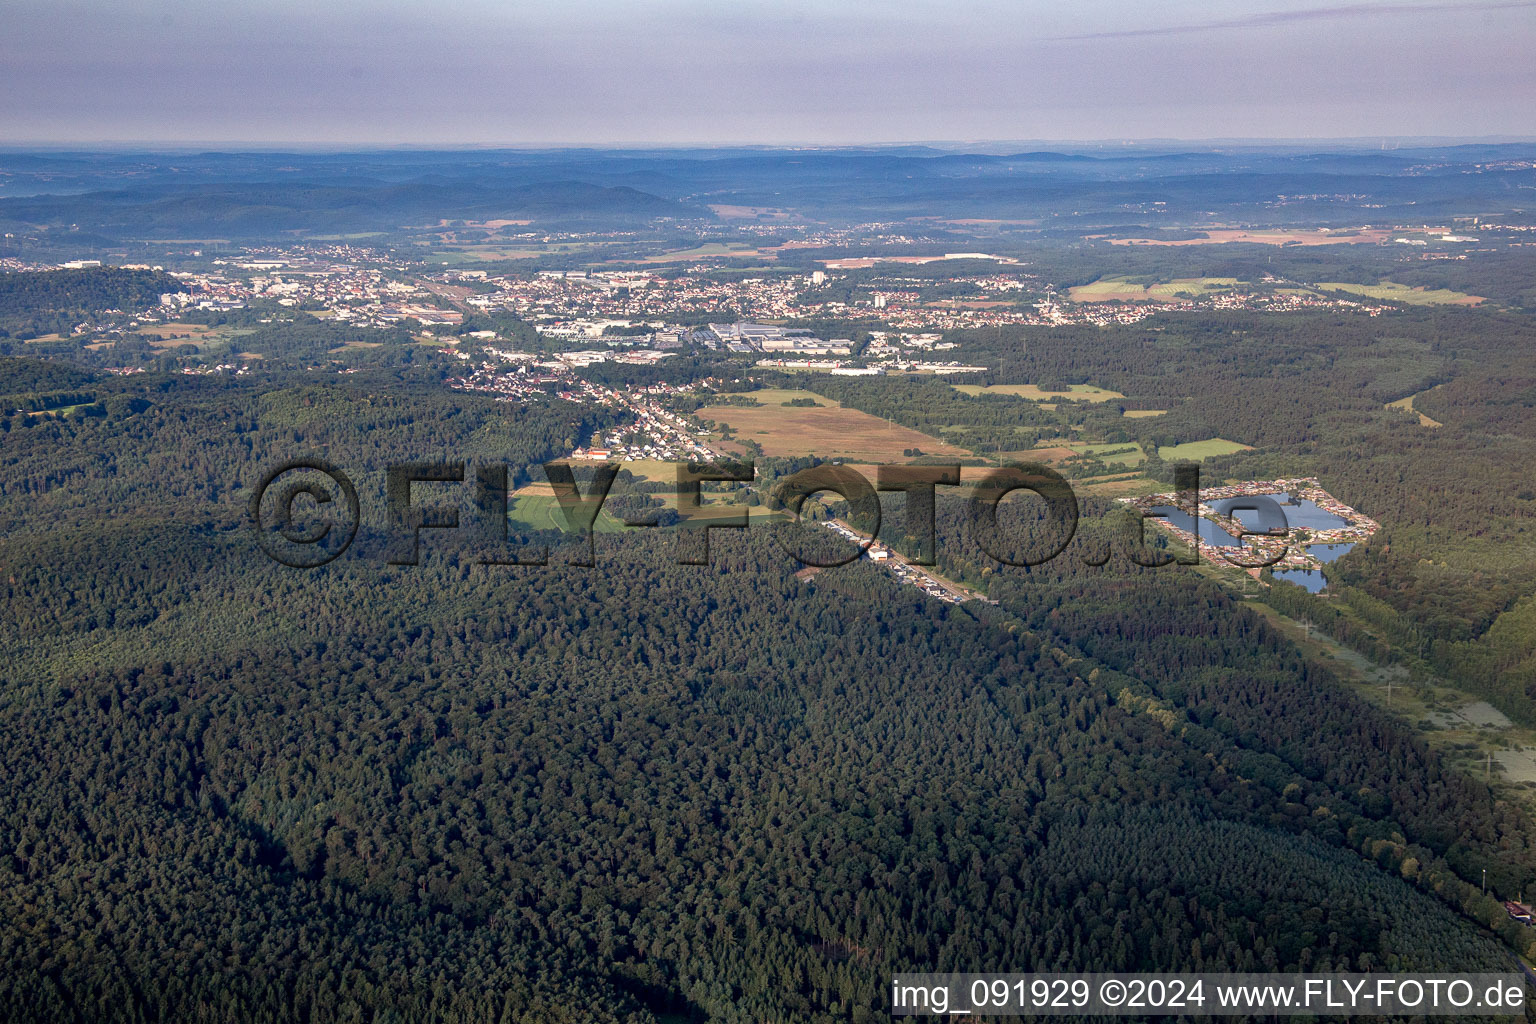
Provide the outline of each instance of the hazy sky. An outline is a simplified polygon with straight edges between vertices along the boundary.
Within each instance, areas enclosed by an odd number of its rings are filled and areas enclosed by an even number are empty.
[[[333,0],[0,0],[0,142],[141,140],[342,143],[669,143],[1536,134],[1536,0],[1401,0],[1328,5],[1318,0],[983,0],[967,4],[925,0],[575,0],[518,3]]]

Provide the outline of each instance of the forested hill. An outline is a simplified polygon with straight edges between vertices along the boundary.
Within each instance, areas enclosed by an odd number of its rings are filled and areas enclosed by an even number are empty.
[[[716,219],[707,203],[791,209],[817,220],[848,223],[913,218],[1039,218],[1056,227],[1147,225],[1144,205],[1157,202],[1162,229],[1217,220],[1251,221],[1260,202],[1265,222],[1307,224],[1413,223],[1523,211],[1530,143],[1390,151],[1277,147],[1137,147],[1130,151],[985,153],[949,152],[919,146],[627,150],[215,153],[164,155],[137,153],[0,153],[0,166],[14,198],[0,200],[0,223],[17,232],[75,230],[113,238],[270,237],[282,231],[329,233],[394,229],[452,219],[532,218],[542,223],[636,223],[656,218]]]
[[[112,238],[162,238],[207,232],[235,238],[270,238],[274,232],[392,230],[442,219],[528,218],[542,224],[627,225],[662,217],[710,217],[707,210],[624,186],[607,187],[582,181],[454,182],[431,181],[338,183],[328,180],[240,182],[187,186],[144,187],[67,196],[44,195],[0,200],[0,223],[25,229],[39,224],[57,228],[78,223],[93,232]]]
[[[1261,620],[1193,575],[1063,559],[997,588],[997,607],[941,606],[869,565],[825,571],[806,582],[762,530],[713,537],[714,566],[678,566],[669,531],[599,537],[597,568],[478,566],[446,544],[429,544],[421,566],[388,566],[367,540],[320,570],[294,571],[264,558],[244,518],[251,485],[282,456],[315,452],[355,471],[365,503],[376,509],[386,462],[443,455],[505,459],[517,477],[598,426],[564,404],[521,408],[360,373],[329,384],[296,374],[237,381],[154,376],[93,381],[100,415],[8,416],[0,426],[0,642],[8,667],[0,724],[0,1020],[879,1021],[889,1016],[883,981],[892,970],[1507,970],[1510,951],[1483,926],[1508,919],[1466,881],[1486,867],[1500,892],[1536,879],[1531,824],[1304,660]],[[37,374],[0,359],[0,380]]]
[[[184,290],[178,280],[165,272],[111,267],[30,272],[0,273],[0,317],[52,312],[95,311],[113,309],[131,310],[156,305],[160,295]]]

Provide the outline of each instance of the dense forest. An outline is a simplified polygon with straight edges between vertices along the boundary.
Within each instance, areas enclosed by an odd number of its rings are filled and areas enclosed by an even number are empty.
[[[14,396],[0,426],[0,638],[9,672],[0,700],[0,1018],[17,1020],[876,1021],[888,1015],[882,983],[889,971],[1002,969],[1505,970],[1530,937],[1472,883],[1487,869],[1492,896],[1536,883],[1533,823],[1347,691],[1221,588],[1177,567],[1141,569],[1119,556],[1093,566],[1107,508],[1089,502],[1076,548],[1035,569],[992,568],[994,605],[942,606],[865,562],[804,578],[765,530],[714,531],[712,566],[678,565],[675,529],[596,535],[597,567],[480,565],[447,531],[424,531],[421,565],[389,565],[384,470],[391,462],[462,458],[506,465],[512,486],[610,421],[599,407],[504,402],[446,390],[429,366],[365,366],[347,375],[268,368],[242,378],[104,375],[14,357],[0,360],[0,393]],[[290,570],[260,553],[245,514],[253,485],[282,458],[318,455],[348,470],[362,498],[358,543],[321,569]],[[942,502],[942,548],[960,576],[981,559],[959,535],[963,509]],[[1101,345],[1098,384],[1129,382],[1144,344]],[[1319,385],[1302,391],[1311,422],[1356,423]],[[1371,402],[1431,377],[1432,346],[1422,366],[1386,374]],[[87,393],[94,408],[39,415],[27,396]],[[1369,474],[1355,498],[1381,500]],[[938,396],[914,384],[913,409]],[[1155,379],[1137,394],[1172,393]]]
[[[178,280],[165,272],[111,267],[67,269],[18,274],[0,274],[0,307],[10,314],[44,312],[66,309],[85,311],[138,308],[155,305],[162,294],[183,291]]]
[[[1315,475],[1338,497],[1381,522],[1381,536],[1339,561],[1331,592],[1351,613],[1344,618],[1313,600],[1314,616],[1358,638],[1367,631],[1489,699],[1516,720],[1532,722],[1536,698],[1536,491],[1536,378],[1529,367],[1536,331],[1525,316],[1501,310],[1419,309],[1377,318],[1345,314],[1169,313],[1146,325],[1106,329],[1074,327],[956,332],[964,358],[990,366],[985,382],[1090,383],[1122,392],[1127,398],[1101,403],[1058,401],[1049,413],[1037,403],[1001,395],[966,396],[932,377],[879,381],[818,377],[811,387],[841,402],[994,455],[1069,434],[1140,446],[1148,455],[1140,471],[1167,480],[1172,471],[1157,455],[1158,446],[1216,437],[1252,446],[1252,450],[1205,460],[1206,480]],[[1385,406],[1406,397],[1443,427],[1423,427],[1414,414]],[[1167,409],[1151,419],[1126,419],[1122,409]]]
[[[79,321],[100,310],[135,310],[156,306],[162,294],[182,291],[183,287],[177,279],[161,271],[138,270],[115,267],[63,269],[31,273],[0,273],[0,340],[14,337],[24,339],[51,332],[68,333]]]

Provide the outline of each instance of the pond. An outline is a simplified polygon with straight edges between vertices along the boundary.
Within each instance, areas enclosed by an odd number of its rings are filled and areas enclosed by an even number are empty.
[[[1349,521],[1324,509],[1311,499],[1297,499],[1286,493],[1264,495],[1278,503],[1290,528],[1305,528],[1311,530],[1331,530],[1350,526]],[[1217,501],[1211,506],[1217,511],[1225,515],[1232,515],[1231,508],[1235,505],[1241,506],[1247,498],[1230,498]],[[1234,516],[1249,529],[1257,528],[1259,524],[1257,512],[1249,510],[1239,510]]]
[[[1241,542],[1209,520],[1202,518],[1198,520],[1198,536],[1205,542],[1214,546],[1241,546]],[[1195,533],[1197,520],[1185,512],[1173,506],[1160,506],[1150,510],[1147,514],[1165,518],[1172,524],[1190,533]]]
[[[1306,550],[1320,561],[1324,563],[1331,563],[1344,555],[1354,547],[1355,543],[1337,543],[1333,544],[1316,544],[1308,546]]]
[[[1329,584],[1323,570],[1301,569],[1285,569],[1273,572],[1274,577],[1299,585],[1312,593],[1319,593]],[[1330,563],[1341,557],[1356,545],[1351,543],[1309,545],[1305,550],[1323,563]]]
[[[1321,570],[1303,569],[1285,569],[1273,572],[1273,577],[1299,585],[1311,593],[1320,593],[1327,585],[1327,578]]]

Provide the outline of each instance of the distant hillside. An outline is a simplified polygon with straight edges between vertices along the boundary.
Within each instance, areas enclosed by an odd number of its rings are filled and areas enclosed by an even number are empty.
[[[69,230],[69,238],[269,237],[296,232],[326,234],[385,230],[452,220],[528,219],[542,226],[623,227],[665,217],[709,218],[708,204],[780,208],[830,222],[857,223],[906,217],[1032,219],[1078,230],[1126,224],[1167,227],[1230,218],[1270,223],[1349,224],[1511,214],[1527,207],[1530,144],[1387,151],[1345,147],[1254,146],[1222,148],[1191,144],[1188,148],[1099,149],[1092,152],[1023,151],[1012,154],[951,152],[923,147],[667,150],[490,150],[466,152],[204,153],[175,158],[143,153],[0,154],[8,199],[0,200],[0,226],[19,235]]]
[[[393,183],[370,181],[329,184],[310,181],[289,183],[254,182],[184,186],[153,186],[68,196],[35,196],[0,202],[0,223],[21,227],[75,228],[116,237],[175,237],[189,234],[228,237],[266,236],[276,232],[330,232],[392,229],[444,219],[528,219],[546,224],[576,223],[610,227],[662,217],[708,217],[708,212],[628,187],[607,187],[569,180],[506,186],[459,182]]]
[[[52,391],[85,386],[98,379],[96,374],[69,363],[29,358],[0,358],[0,394]]]
[[[0,274],[0,316],[25,315],[44,313],[138,308],[155,305],[161,294],[183,290],[179,281],[164,272],[107,267]]]

